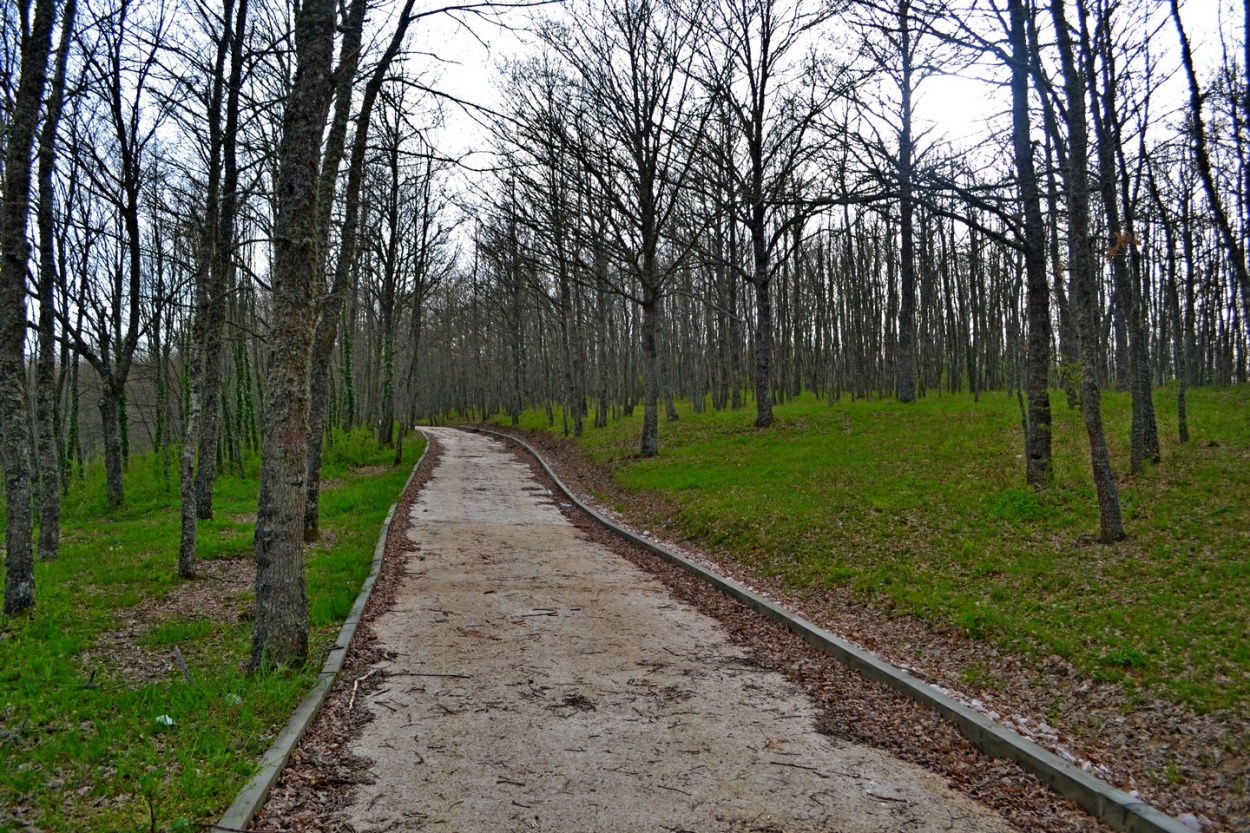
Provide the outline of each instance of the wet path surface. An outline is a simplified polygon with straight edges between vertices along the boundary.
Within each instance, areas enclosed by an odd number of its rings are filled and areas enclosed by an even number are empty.
[[[778,674],[755,668],[718,623],[673,598],[660,582],[579,533],[508,447],[499,441],[450,429],[428,429],[444,454],[410,513],[403,582],[393,607],[373,624],[381,645],[391,653],[385,686],[366,699],[375,716],[351,750],[374,761],[373,784],[362,786],[346,815],[358,831],[782,831],[996,831],[1013,829],[997,815],[946,786],[940,777],[875,749],[834,742],[814,730],[815,710],[810,701]]]

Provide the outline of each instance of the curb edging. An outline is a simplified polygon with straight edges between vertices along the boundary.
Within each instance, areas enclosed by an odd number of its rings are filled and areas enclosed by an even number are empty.
[[[381,568],[387,539],[396,509],[407,493],[430,448],[429,438],[425,436],[425,445],[396,501],[389,509],[381,528],[370,570],[329,654],[315,686],[300,702],[270,747],[261,758],[258,770],[244,786],[228,809],[209,830],[237,833],[245,831],[265,801],[296,747],[321,709],[333,683],[344,664],[347,650],[361,621]]]
[[[536,449],[518,437],[478,427],[479,432],[514,442],[526,449],[573,504],[620,537],[647,550],[742,602],[749,608],[781,624],[813,646],[876,682],[889,686],[952,722],[969,741],[991,756],[1012,761],[1103,822],[1125,833],[1193,833],[1190,827],[1137,798],[1093,776],[1010,729],[991,720],[877,656],[842,639],[764,597],[734,579],[723,576],[613,522],[579,499],[560,479]]]

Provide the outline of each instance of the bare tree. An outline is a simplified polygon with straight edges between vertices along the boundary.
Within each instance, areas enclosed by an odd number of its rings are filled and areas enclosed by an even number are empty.
[[[167,111],[151,102],[153,77],[168,22],[163,5],[141,6],[133,0],[119,0],[92,29],[94,40],[81,46],[84,62],[84,92],[76,102],[84,111],[75,122],[74,144],[86,159],[82,167],[92,199],[82,201],[82,211],[110,211],[101,218],[114,250],[112,263],[102,262],[103,252],[92,255],[108,279],[97,283],[94,269],[84,275],[82,302],[91,305],[85,328],[63,315],[61,325],[74,350],[91,364],[101,379],[99,406],[104,436],[107,504],[114,508],[124,503],[123,466],[126,386],[145,325],[143,297],[143,269],[142,194],[149,180],[152,152]]]
[[[12,616],[35,606],[30,494],[30,439],[27,418],[26,370],[24,352],[26,333],[26,277],[31,251],[27,231],[32,173],[32,152],[43,97],[54,22],[54,2],[37,0],[32,21],[30,0],[19,4],[22,28],[21,72],[4,142],[4,199],[0,209],[0,245],[4,249],[0,265],[0,451],[4,463],[7,516],[4,614]]]
[[[184,422],[185,438],[181,459],[182,518],[178,571],[184,578],[195,575],[196,519],[212,517],[212,492],[216,469],[218,416],[221,405],[228,276],[233,260],[235,213],[237,205],[238,169],[236,148],[242,78],[243,42],[248,0],[228,0],[223,0],[218,31],[213,34],[215,49],[205,113],[208,126],[208,152],[204,218],[200,227],[197,264],[196,307],[189,362],[189,407]],[[232,66],[227,76],[227,58]]]
[[[596,3],[570,10],[567,25],[546,24],[539,32],[544,43],[570,65],[587,113],[578,136],[567,138],[583,168],[594,180],[609,209],[609,242],[617,259],[627,269],[636,289],[623,291],[642,308],[640,334],[644,364],[644,409],[640,452],[643,457],[658,454],[658,407],[660,383],[658,344],[661,304],[669,280],[691,247],[664,248],[703,139],[708,107],[694,97],[690,72],[697,27],[691,25],[692,14],[664,0],[626,0],[620,3]]]
[[[1031,134],[1030,103],[1031,56],[1027,34],[1031,22],[1030,5],[1024,0],[1008,0],[1012,109],[1012,141],[1023,220],[1022,245],[1025,270],[1028,328],[1026,385],[1028,401],[1026,439],[1026,482],[1038,489],[1050,484],[1053,475],[1051,444],[1052,421],[1049,395],[1051,328],[1049,283],[1045,259],[1045,230]]]
[[[259,499],[254,544],[257,572],[251,659],[254,668],[305,662],[308,644],[303,541],[310,364],[316,301],[322,291],[320,242],[317,237],[318,189],[322,139],[333,89],[333,47],[336,21],[334,0],[305,0],[295,14],[296,72],[283,117],[283,134],[279,150],[272,274],[272,317]]]
[[[1180,41],[1182,64],[1189,89],[1189,129],[1192,153],[1215,224],[1219,240],[1236,280],[1241,295],[1243,325],[1250,334],[1250,272],[1245,244],[1234,228],[1230,210],[1226,207],[1212,162],[1211,144],[1203,111],[1204,97],[1195,66],[1191,44],[1182,22],[1178,0],[1170,0],[1171,14]],[[1250,219],[1250,168],[1242,159],[1242,166],[1246,175],[1245,193],[1239,196]],[[1246,119],[1250,122],[1250,65],[1243,68],[1247,76],[1244,86]],[[1250,8],[1246,8],[1245,22],[1246,34],[1250,36]],[[1250,37],[1245,48],[1250,50]],[[1250,60],[1250,52],[1245,55]]]
[[[40,132],[38,166],[39,198],[37,209],[39,236],[38,298],[39,302],[38,337],[38,362],[36,368],[36,420],[37,424],[40,484],[39,509],[39,552],[42,559],[55,559],[59,549],[60,525],[61,455],[58,446],[58,424],[56,402],[55,290],[58,284],[57,259],[55,250],[54,181],[58,132],[63,106],[66,74],[77,4],[75,0],[67,0],[61,12],[61,29],[54,74],[47,98],[44,121]]]
[[[351,271],[355,264],[361,218],[361,195],[372,112],[392,63],[400,52],[408,29],[414,18],[412,14],[414,0],[406,0],[387,48],[374,67],[366,84],[357,118],[349,162],[344,197],[344,216],[332,283],[326,296],[319,306],[313,341],[312,375],[310,393],[310,428],[306,440],[306,493],[303,522],[304,536],[315,541],[319,527],[319,506],[322,447],[329,393],[329,362],[332,355]],[[328,188],[337,176],[342,150],[337,144],[339,111],[336,117],[321,174],[322,188]],[[329,210],[323,206],[319,220],[318,234],[323,246],[328,246]],[[346,53],[338,72],[354,71],[355,64]]]
[[[1056,31],[1056,43],[1060,60],[1067,127],[1067,164],[1064,170],[1068,216],[1068,248],[1081,357],[1080,385],[1081,411],[1089,442],[1091,465],[1100,511],[1100,538],[1105,544],[1125,539],[1118,491],[1107,446],[1101,411],[1101,393],[1098,381],[1098,321],[1094,255],[1090,230],[1090,189],[1088,176],[1089,150],[1085,78],[1078,66],[1070,23],[1066,17],[1064,0],[1051,0],[1050,9]]]
[[[815,29],[839,12],[836,4],[812,6],[798,0],[730,0],[715,6],[702,31],[710,48],[705,57],[704,81],[710,95],[727,111],[729,127],[735,132],[744,158],[728,158],[725,172],[737,197],[731,208],[735,220],[746,226],[751,257],[749,270],[734,262],[729,263],[754,289],[756,321],[754,337],[756,426],[765,427],[773,422],[771,383],[774,347],[771,287],[774,276],[787,260],[786,248],[795,240],[795,231],[811,215],[814,203],[804,200],[804,178],[812,175],[808,168],[822,156],[825,148],[815,138],[814,126],[841,90],[819,81],[816,55],[800,56]]]

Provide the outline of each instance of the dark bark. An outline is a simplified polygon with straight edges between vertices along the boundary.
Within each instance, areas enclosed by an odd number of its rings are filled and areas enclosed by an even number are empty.
[[[378,448],[389,446],[394,440],[395,405],[394,387],[395,327],[398,269],[399,221],[399,158],[401,138],[399,134],[400,115],[397,108],[394,113],[396,124],[385,124],[382,152],[385,156],[388,179],[388,188],[383,198],[385,205],[381,218],[385,234],[385,241],[381,255],[381,285],[377,289],[382,373],[377,431]]]
[[[123,455],[119,421],[119,413],[124,404],[119,390],[110,382],[104,382],[97,407],[102,419],[105,463],[106,503],[111,509],[123,505],[124,490],[123,479]]]
[[[195,576],[197,519],[212,519],[212,491],[217,461],[217,413],[220,409],[221,376],[224,365],[222,354],[225,317],[225,274],[218,262],[229,243],[218,238],[223,144],[222,112],[226,86],[225,63],[231,52],[233,0],[223,0],[223,28],[218,37],[207,114],[209,154],[204,217],[200,231],[197,265],[196,305],[189,373],[189,406],[185,420],[185,439],[180,462],[181,520],[178,572],[184,579]]]
[[[323,445],[329,396],[329,369],[348,283],[356,257],[364,167],[372,111],[391,63],[399,51],[410,22],[414,0],[406,0],[390,43],[366,85],[356,123],[344,197],[344,220],[332,285],[321,302],[313,339],[311,363],[309,427],[306,439],[306,490],[303,525],[305,538],[315,540],[319,533],[319,500]],[[343,95],[336,98],[335,126],[341,116],[338,107],[350,107],[350,82],[343,79],[354,77],[356,50],[345,53],[339,67],[338,86]],[[331,159],[329,153],[322,166],[321,181],[325,188],[335,179],[342,152],[341,146],[331,145],[329,150],[337,149],[338,160]],[[318,238],[323,246],[328,245],[329,207],[324,207],[318,219]],[[356,8],[354,0],[352,15],[353,27],[363,19],[364,8]],[[349,401],[347,426],[355,419],[354,398]],[[359,44],[361,35],[352,28],[350,36]],[[345,333],[345,355],[350,356],[350,346]],[[345,364],[345,376],[351,371],[350,358]],[[340,135],[332,130],[331,139]]]
[[[1067,162],[1065,174],[1069,229],[1069,262],[1072,273],[1073,295],[1081,357],[1080,385],[1081,411],[1089,442],[1091,467],[1100,509],[1100,541],[1112,543],[1126,538],[1114,472],[1111,465],[1102,421],[1100,391],[1097,374],[1099,361],[1097,293],[1095,283],[1094,256],[1090,234],[1090,198],[1088,176],[1088,136],[1085,112],[1085,84],[1076,64],[1074,48],[1064,10],[1064,0],[1051,0],[1051,11],[1057,33],[1057,44],[1061,62],[1069,130]]]
[[[658,455],[658,410],[659,388],[657,345],[657,332],[659,324],[659,299],[649,291],[644,291],[644,297],[641,306],[642,317],[641,326],[641,342],[644,365],[644,407],[642,431],[640,446],[640,457],[650,457]]]
[[[1118,326],[1116,339],[1117,375],[1124,363],[1124,381],[1131,392],[1130,471],[1135,474],[1143,472],[1146,462],[1157,463],[1160,458],[1157,425],[1154,412],[1148,336],[1139,282],[1132,275],[1141,269],[1131,205],[1127,197],[1127,172],[1116,167],[1117,154],[1122,154],[1122,135],[1116,107],[1116,87],[1119,80],[1115,76],[1110,32],[1104,33],[1102,90],[1098,91],[1093,79],[1094,70],[1093,57],[1088,46],[1085,50],[1092,97],[1095,103],[1091,110],[1096,128],[1100,191],[1110,233],[1107,252],[1123,327]],[[1121,350],[1121,328],[1128,341]],[[1117,194],[1116,181],[1122,184],[1121,194]],[[1107,20],[1102,25],[1109,30],[1111,21]],[[1102,106],[1101,111],[1096,104],[1100,98]]]
[[[4,147],[4,199],[0,207],[0,245],[4,250],[0,263],[0,426],[0,446],[5,472],[6,516],[6,573],[4,615],[15,615],[35,606],[35,590],[32,546],[30,432],[27,417],[26,370],[23,351],[26,332],[26,274],[31,251],[27,230],[32,173],[32,152],[46,77],[56,5],[48,0],[38,0],[29,29],[21,39],[21,69]],[[27,0],[20,9],[23,23],[30,21],[30,6]]]
[[[61,454],[57,443],[59,429],[56,402],[55,288],[58,283],[54,237],[54,201],[53,180],[56,163],[56,138],[63,107],[66,69],[76,11],[76,0],[67,0],[61,14],[61,31],[53,79],[47,95],[46,112],[39,139],[38,162],[39,197],[37,209],[40,258],[38,284],[40,311],[38,323],[38,362],[36,368],[36,412],[40,480],[38,553],[43,560],[55,559],[59,549],[61,478]]]
[[[257,568],[251,661],[254,668],[303,664],[307,658],[308,638],[303,541],[310,365],[313,331],[316,322],[314,304],[322,291],[320,246],[317,238],[318,178],[322,138],[333,88],[332,67],[335,26],[334,0],[305,0],[295,16],[296,72],[283,117],[283,133],[279,150],[273,249],[271,331],[259,499],[254,546]]]
[[[916,277],[914,228],[913,161],[914,150],[912,116],[913,57],[910,0],[901,0],[897,13],[901,68],[900,79],[900,125],[897,170],[900,199],[900,275],[899,330],[896,352],[896,395],[900,402],[913,402],[916,397],[915,309]]]
[[[1010,37],[1012,53],[1012,106],[1013,144],[1024,223],[1022,244],[1026,281],[1026,303],[1028,322],[1028,347],[1025,384],[1028,400],[1025,443],[1026,481],[1036,488],[1043,488],[1052,481],[1051,439],[1052,425],[1049,395],[1050,350],[1051,332],[1049,284],[1045,262],[1045,231],[1033,153],[1029,113],[1029,54],[1026,36],[1027,11],[1023,0],[1008,0],[1011,23]]]
[[[1177,277],[1178,265],[1177,243],[1173,220],[1169,215],[1159,190],[1154,171],[1147,156],[1146,162],[1149,168],[1146,177],[1152,201],[1159,216],[1166,240],[1165,293],[1168,312],[1172,320],[1173,360],[1174,374],[1178,385],[1177,400],[1178,438],[1181,443],[1189,441],[1187,417],[1187,400],[1188,362],[1184,320],[1181,308]]]
[[[772,323],[772,310],[769,280],[753,280],[752,284],[755,291],[756,311],[756,324],[754,336],[754,387],[757,413],[755,423],[759,428],[771,425],[774,419],[770,381],[773,342]]]
[[[596,410],[594,424],[595,428],[605,428],[608,423],[609,399],[608,339],[609,335],[608,323],[609,319],[608,272],[609,267],[607,252],[602,242],[603,234],[602,228],[594,237],[593,250],[595,286],[595,295],[597,367],[596,384]]]
[[[210,195],[214,204],[207,214],[212,243],[209,266],[210,278],[205,288],[204,309],[201,425],[198,440],[198,467],[195,478],[196,515],[200,519],[211,519],[213,515],[213,489],[216,477],[219,424],[221,414],[226,353],[225,332],[228,295],[233,273],[238,181],[237,148],[243,63],[243,42],[248,10],[248,0],[238,0],[237,10],[233,9],[235,0],[223,0],[223,42],[228,43],[231,65],[230,77],[225,80],[225,123],[211,154],[222,160],[222,177],[217,189],[213,188],[215,176],[210,172],[210,189],[219,191]],[[210,124],[220,124],[220,97],[215,101],[217,112],[210,115]],[[219,61],[215,83],[220,79],[223,67]],[[232,11],[235,17],[232,27],[230,21]]]
[[[178,564],[177,569],[180,576],[190,578],[195,576],[197,525],[194,468],[196,444],[189,438],[199,435],[201,398],[192,393],[184,417],[186,436],[180,458],[181,510],[180,517],[181,521]],[[193,391],[199,384],[200,374],[194,357],[191,361],[189,384]]]
[[[1250,275],[1245,246],[1234,229],[1214,176],[1202,108],[1203,97],[1199,85],[1190,43],[1181,21],[1178,0],[1170,0],[1172,15],[1180,42],[1182,63],[1189,86],[1190,128],[1193,155],[1215,223],[1219,239],[1240,291],[1243,325],[1250,331]]]

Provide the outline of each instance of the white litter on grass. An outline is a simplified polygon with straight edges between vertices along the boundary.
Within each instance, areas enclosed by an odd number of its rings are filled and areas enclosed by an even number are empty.
[[[172,727],[176,724],[171,716],[166,714],[155,717],[155,722],[166,727]]]

